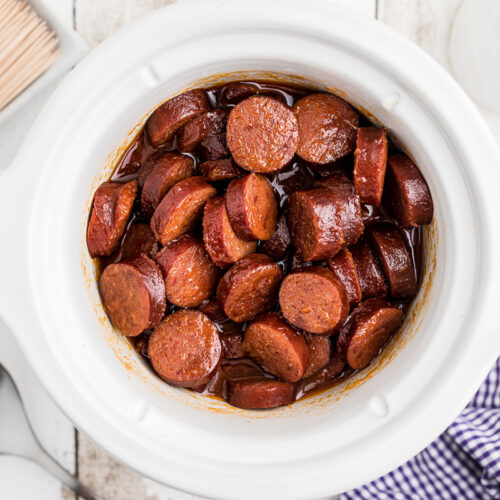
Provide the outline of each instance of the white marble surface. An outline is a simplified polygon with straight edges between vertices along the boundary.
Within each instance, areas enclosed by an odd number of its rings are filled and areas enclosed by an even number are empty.
[[[189,499],[194,497],[173,490],[142,477],[113,460],[82,435],[77,432],[66,418],[54,405],[39,385],[34,375],[24,364],[20,352],[0,322],[0,362],[5,364],[21,382],[21,390],[26,396],[26,404],[42,443],[69,470],[77,474],[107,500],[146,500]],[[374,17],[405,35],[426,50],[449,71],[448,43],[453,19],[461,0],[335,0],[366,15]],[[124,24],[152,10],[166,5],[175,0],[45,0],[64,23],[75,28],[92,48]],[[35,466],[21,459],[0,455],[0,500],[65,500],[75,498],[56,481]],[[48,94],[50,89],[18,117],[0,131],[0,168],[5,165],[21,141],[23,134]]]

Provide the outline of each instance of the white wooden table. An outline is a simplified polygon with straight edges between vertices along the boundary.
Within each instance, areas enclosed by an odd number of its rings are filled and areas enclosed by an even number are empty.
[[[107,500],[146,500],[191,499],[196,497],[177,492],[138,475],[109,457],[86,438],[75,430],[69,421],[53,404],[38,385],[36,378],[18,363],[15,368],[22,371],[24,385],[21,389],[26,395],[28,409],[34,420],[36,430],[46,448],[69,470],[75,473]],[[454,16],[461,0],[336,0],[366,15],[374,17],[410,38],[429,53],[449,71],[450,65],[447,53],[450,31]],[[46,0],[64,23],[75,28],[91,46],[95,46],[127,22],[175,0]],[[20,459],[0,456],[0,500],[46,500],[75,499],[73,495],[35,465]],[[9,348],[15,351],[15,346],[10,347],[2,325],[0,323],[0,347],[12,361],[18,354],[9,352]],[[30,110],[31,115],[36,112],[36,108]],[[19,126],[14,122],[11,127]]]

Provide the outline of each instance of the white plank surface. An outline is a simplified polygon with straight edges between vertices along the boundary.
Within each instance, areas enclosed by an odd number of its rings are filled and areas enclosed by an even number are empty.
[[[187,500],[195,497],[180,493],[142,477],[112,459],[82,435],[78,434],[75,447],[74,431],[71,425],[38,387],[35,379],[24,376],[24,388],[28,395],[30,410],[37,420],[36,429],[45,445],[69,470],[74,470],[77,459],[79,477],[105,498],[111,500],[165,500],[170,499]],[[380,20],[406,36],[422,47],[449,70],[447,49],[452,19],[461,0],[335,0],[368,16],[373,16],[377,13]],[[174,0],[47,0],[64,22],[72,24],[91,46],[95,46],[124,24],[150,11],[168,4]],[[19,459],[0,457],[0,500],[24,499],[53,500],[74,498],[62,489],[60,485],[34,466]],[[3,349],[1,330],[0,325],[0,348]]]

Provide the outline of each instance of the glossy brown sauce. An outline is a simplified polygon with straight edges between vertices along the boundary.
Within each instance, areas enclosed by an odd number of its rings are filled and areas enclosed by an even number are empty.
[[[288,166],[282,170],[268,175],[277,197],[281,211],[286,210],[288,197],[293,191],[311,188],[315,180],[335,171],[342,170],[351,180],[354,158],[351,154],[331,165],[314,166],[295,156]],[[224,85],[208,89],[209,98],[214,108],[219,107],[229,109],[235,105],[227,102],[242,96],[247,97],[252,93],[262,94],[276,97],[291,107],[296,100],[316,91],[311,89],[261,82],[242,82],[241,96],[234,94],[239,90]],[[176,150],[175,142],[155,148],[151,145],[146,132],[142,130],[123,155],[117,165],[111,178],[112,181],[125,182],[140,178],[147,159],[162,152]],[[266,377],[274,378],[247,357],[236,359],[224,358],[219,369],[209,383],[197,390],[202,393],[221,397],[225,397],[225,373],[231,372],[231,378]],[[347,368],[333,378],[326,380],[322,370],[308,378],[296,383],[296,399],[327,389],[354,374],[354,370]],[[414,264],[418,283],[421,283],[423,243],[421,227],[406,229],[400,227],[406,245]],[[363,221],[366,226],[374,222],[389,221],[398,225],[383,207],[378,208],[368,205],[362,205]],[[226,318],[214,321],[219,329],[223,343],[231,336],[241,334],[245,331],[246,323],[238,324]],[[149,363],[148,354],[148,342],[152,331],[147,331],[136,337],[129,338],[136,351]],[[293,253],[293,249],[289,249],[279,263],[285,272],[310,263],[302,263]],[[148,222],[142,212],[137,198],[129,226],[139,221]],[[119,250],[109,257],[97,259],[98,272],[110,263],[119,260]],[[406,301],[390,301],[401,307],[405,314],[411,303],[411,299]],[[195,161],[195,170],[204,159],[198,154],[185,154]],[[214,183],[220,194],[226,190],[229,181]],[[366,116],[360,114],[360,127],[373,125]],[[178,308],[168,304],[166,314],[173,312]],[[393,151],[398,150],[391,142],[388,150]],[[333,334],[331,338],[334,347],[337,336]],[[313,264],[326,266],[326,260]],[[277,302],[274,310],[280,310]]]

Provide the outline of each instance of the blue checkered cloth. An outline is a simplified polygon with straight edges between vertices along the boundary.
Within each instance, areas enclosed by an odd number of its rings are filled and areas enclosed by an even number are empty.
[[[500,358],[486,380],[467,407],[446,431],[422,452],[392,472],[370,483],[340,495],[341,500],[361,499],[378,500],[399,500],[456,499],[475,500],[500,499]]]

